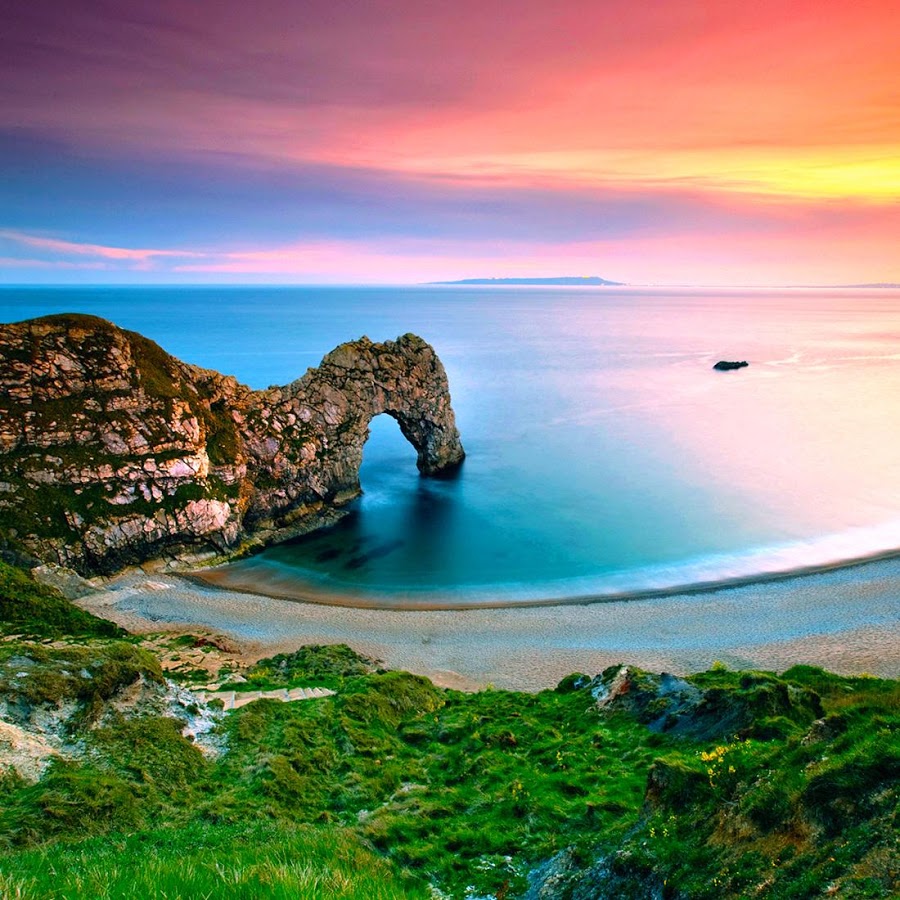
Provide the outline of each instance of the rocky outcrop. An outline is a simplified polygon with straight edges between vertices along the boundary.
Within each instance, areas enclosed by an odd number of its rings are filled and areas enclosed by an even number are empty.
[[[812,691],[792,685],[774,675],[762,672],[743,672],[736,685],[727,683],[730,676],[723,675],[719,684],[715,673],[704,681],[701,675],[686,679],[666,673],[654,674],[630,666],[611,666],[587,684],[598,711],[626,712],[653,731],[701,740],[719,740],[750,736],[767,739],[791,723],[806,729],[823,711],[819,697]],[[582,689],[573,685],[569,689]]]
[[[65,314],[0,326],[0,540],[6,552],[76,569],[81,575],[114,572],[124,566],[163,556],[188,561],[299,534],[333,518],[334,511],[359,493],[359,469],[371,419],[382,412],[394,417],[418,454],[418,466],[423,475],[438,475],[458,465],[464,457],[452,410],[445,371],[432,347],[411,333],[390,342],[374,343],[366,338],[340,345],[296,382],[255,392],[230,377],[182,363],[147,338],[91,316]]]
[[[52,645],[18,641],[13,652],[0,659],[0,778],[11,770],[26,781],[38,781],[54,759],[77,759],[93,753],[88,736],[94,730],[108,728],[133,720],[166,719],[172,732],[181,734],[206,755],[216,756],[223,744],[221,736],[213,733],[223,714],[217,707],[209,707],[205,695],[194,693],[164,677],[158,661],[147,651],[128,642]]]

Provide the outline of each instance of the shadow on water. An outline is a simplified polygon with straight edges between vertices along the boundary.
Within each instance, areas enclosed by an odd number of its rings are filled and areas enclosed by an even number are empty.
[[[457,469],[454,475],[438,482],[422,480],[407,505],[406,530],[409,544],[408,553],[424,573],[440,568],[445,568],[448,549],[447,536],[454,531],[454,524],[458,511],[458,505],[453,484],[460,482],[461,470]]]
[[[360,476],[363,494],[351,504],[348,515],[333,527],[267,550],[263,556],[296,569],[299,576],[362,585],[384,585],[413,582],[426,586],[453,565],[452,539],[462,483],[462,469],[458,468],[441,479],[421,477],[415,468],[415,454],[400,433],[396,423],[387,416],[379,416],[373,423]]]

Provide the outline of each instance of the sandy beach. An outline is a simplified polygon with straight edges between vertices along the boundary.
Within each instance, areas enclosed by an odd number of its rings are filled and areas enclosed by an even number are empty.
[[[753,667],[781,671],[797,663],[817,665],[842,673],[900,677],[900,558],[890,558],[831,570],[695,593],[584,605],[458,610],[392,610],[327,606],[221,589],[176,575],[130,573],[111,581],[105,590],[78,601],[81,606],[139,633],[192,629],[220,633],[238,642],[246,659],[252,659],[292,650],[303,644],[344,642],[394,668],[424,674],[443,685],[467,689],[486,686],[533,691],[552,686],[571,671],[595,673],[614,663],[630,663],[652,670],[682,673],[704,669],[717,660],[736,668]]]

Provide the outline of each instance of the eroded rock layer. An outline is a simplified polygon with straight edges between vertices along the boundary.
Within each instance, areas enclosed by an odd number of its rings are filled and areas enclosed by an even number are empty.
[[[424,475],[437,475],[458,465],[465,456],[455,424],[445,370],[431,346],[412,333],[382,344],[364,338],[339,346],[300,379],[286,386],[254,392],[231,377],[180,362],[145,337],[91,316],[65,314],[0,326],[0,541],[5,551],[73,568],[83,574],[106,573],[154,558],[226,553],[241,545],[287,538],[329,520],[329,513],[359,493],[358,473],[371,419],[382,412],[393,416],[418,453],[418,467]]]

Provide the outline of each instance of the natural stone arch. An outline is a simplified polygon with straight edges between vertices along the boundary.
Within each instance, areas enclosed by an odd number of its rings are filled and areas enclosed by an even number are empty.
[[[282,471],[282,487],[290,493],[290,486],[284,484],[284,475],[291,479],[292,462],[297,465],[296,476],[298,483],[311,486],[316,496],[331,502],[342,502],[360,493],[359,472],[372,418],[385,413],[396,420],[401,431],[417,452],[417,466],[422,475],[439,475],[458,466],[465,458],[450,400],[446,371],[432,347],[418,336],[409,333],[392,342],[374,343],[365,338],[341,345],[326,356],[320,365],[289,386],[260,396],[265,406],[274,412],[269,418],[276,427],[282,422],[279,460],[266,461],[265,466]]]
[[[126,565],[161,557],[188,566],[199,552],[218,554],[288,538],[335,520],[338,507],[359,493],[359,470],[370,419],[383,412],[393,417],[417,452],[417,464],[423,475],[437,475],[458,465],[464,457],[451,406],[446,374],[434,350],[423,339],[408,334],[392,342],[374,343],[365,338],[342,345],[325,357],[321,365],[286,387],[254,392],[230,377],[181,362],[144,337],[92,316],[65,314],[0,326],[0,550],[28,562],[37,560],[70,566],[85,574],[113,572]]]

